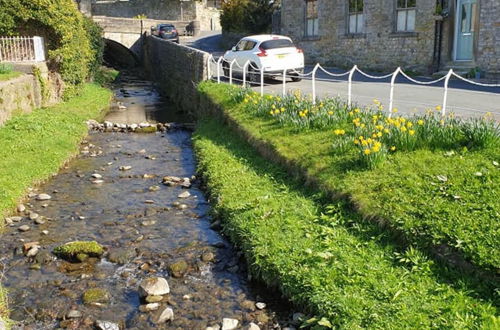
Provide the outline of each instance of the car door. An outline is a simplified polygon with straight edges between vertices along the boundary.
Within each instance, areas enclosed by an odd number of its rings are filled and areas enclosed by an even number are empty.
[[[238,59],[246,44],[246,40],[240,40],[237,44],[236,46],[235,46],[225,54],[224,59],[229,62],[236,60],[238,61]]]

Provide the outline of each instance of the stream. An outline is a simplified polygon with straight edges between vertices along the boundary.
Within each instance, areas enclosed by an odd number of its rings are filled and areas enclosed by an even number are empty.
[[[291,324],[291,307],[275,292],[250,281],[242,255],[219,234],[209,215],[210,207],[195,175],[196,164],[191,145],[191,131],[173,125],[168,131],[147,134],[91,131],[80,147],[80,154],[65,165],[57,175],[30,192],[15,214],[10,215],[5,231],[0,238],[2,283],[8,291],[11,319],[17,322],[12,329],[208,329],[237,324],[237,328],[252,329],[282,329]],[[106,118],[109,122],[126,124],[146,122],[185,122],[190,121],[158,94],[151,82],[130,73],[123,74],[114,87],[115,99]],[[53,248],[71,241],[95,241],[104,246],[105,252],[101,258],[90,257],[82,262],[67,261],[53,255]],[[168,281],[170,293],[160,296],[160,301],[148,305],[140,298],[138,288],[143,280],[160,276]],[[83,295],[90,289],[100,289],[105,295],[97,302],[84,302]],[[162,314],[168,306],[173,312],[173,319],[162,321]],[[50,199],[39,200],[42,193],[50,195]]]

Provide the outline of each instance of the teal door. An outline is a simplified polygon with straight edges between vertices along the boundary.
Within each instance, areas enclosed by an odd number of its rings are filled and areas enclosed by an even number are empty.
[[[474,31],[476,22],[477,6],[476,0],[457,0],[456,27],[455,60],[473,60],[473,55]]]

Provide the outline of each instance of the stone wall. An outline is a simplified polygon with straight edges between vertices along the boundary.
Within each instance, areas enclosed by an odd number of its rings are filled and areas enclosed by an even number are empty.
[[[196,87],[198,83],[208,78],[207,63],[209,54],[205,52],[158,38],[148,36],[145,41],[144,54],[144,67],[159,89],[161,93],[165,95],[169,98],[184,111],[193,114],[198,105],[198,95]]]
[[[356,64],[361,68],[386,71],[393,71],[397,66],[427,74],[433,70],[433,61],[435,22],[435,0],[417,0],[415,33],[395,33],[395,0],[364,0],[364,34],[347,34],[347,0],[318,0],[319,34],[317,38],[304,38],[305,20],[305,0],[283,0],[281,11],[281,33],[292,37],[297,44],[305,51],[306,61],[310,63],[319,62],[323,64],[346,67]],[[498,71],[500,52],[500,8],[497,1],[480,1],[480,28],[476,61],[482,69],[489,71]],[[443,23],[443,40],[441,48],[441,68],[452,59],[454,24],[454,16],[453,12]]]
[[[15,64],[13,69],[24,73],[19,77],[5,81],[0,81],[0,126],[9,119],[16,113],[28,113],[37,108],[57,103],[62,95],[62,81],[59,75],[55,73],[50,73],[45,63],[38,63],[25,65]],[[33,67],[37,67],[36,74],[33,74]]]
[[[163,20],[195,20],[196,14],[195,1],[191,1],[167,0],[158,1],[150,0],[132,0],[128,1],[105,1],[107,2],[95,1],[92,4],[92,15],[131,18],[138,15],[145,15],[149,18]],[[181,17],[181,5],[182,7],[182,19]]]

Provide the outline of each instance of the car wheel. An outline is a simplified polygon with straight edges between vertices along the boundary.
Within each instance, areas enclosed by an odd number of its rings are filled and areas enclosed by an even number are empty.
[[[295,76],[291,77],[292,81],[295,82],[299,82],[303,79],[302,78],[298,76]]]
[[[260,72],[255,69],[251,67],[249,70],[248,75],[248,81],[251,83],[259,84],[260,82]]]
[[[224,76],[229,77],[230,72],[229,63],[224,61],[222,64],[223,72],[224,72]]]

